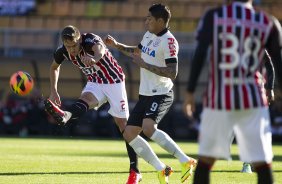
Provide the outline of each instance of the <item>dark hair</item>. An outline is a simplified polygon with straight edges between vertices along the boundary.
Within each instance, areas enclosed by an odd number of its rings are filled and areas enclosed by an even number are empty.
[[[166,6],[162,4],[154,4],[149,8],[149,12],[153,15],[152,16],[156,18],[156,19],[161,18],[163,19],[165,23],[168,23],[171,17],[171,13],[169,8]]]
[[[80,37],[80,33],[78,29],[75,26],[69,25],[67,26],[63,29],[61,33],[61,37],[62,41],[68,40],[75,41],[79,39]]]

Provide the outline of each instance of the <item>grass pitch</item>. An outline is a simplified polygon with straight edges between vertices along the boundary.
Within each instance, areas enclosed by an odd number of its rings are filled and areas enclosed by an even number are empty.
[[[93,140],[71,139],[51,139],[29,138],[0,138],[0,183],[3,184],[88,184],[125,184],[128,175],[129,161],[127,157],[124,141],[120,140]],[[256,183],[256,173],[250,174],[240,173],[242,164],[238,159],[238,154],[237,145],[232,145],[233,161],[218,161],[214,167],[211,176],[211,183],[218,184],[252,184]],[[170,178],[170,184],[180,184],[180,169],[178,161],[167,153],[154,143],[150,142],[153,148],[162,161],[174,168],[174,172]],[[142,172],[143,180],[140,184],[158,184],[156,173],[153,167],[140,158],[139,161],[139,167]],[[275,179],[277,183],[282,181],[282,145],[274,145],[273,148],[275,156],[273,166]],[[198,144],[191,142],[178,142],[180,147],[190,156],[197,158],[197,154]],[[187,183],[192,183],[190,179]]]

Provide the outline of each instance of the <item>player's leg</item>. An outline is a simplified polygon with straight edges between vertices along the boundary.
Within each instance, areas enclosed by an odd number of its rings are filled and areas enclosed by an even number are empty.
[[[127,120],[129,116],[129,111],[125,85],[124,83],[117,83],[119,84],[107,85],[103,85],[103,90],[104,92],[107,96],[108,101],[110,105],[109,114],[110,114],[114,117],[115,122],[119,128],[119,129],[122,134],[124,130],[127,123]],[[142,176],[138,168],[138,159],[137,155],[132,147],[126,142],[126,147],[130,163],[129,176],[127,182],[127,184],[135,184],[141,181],[142,180]],[[114,91],[115,93],[112,92]]]
[[[123,136],[125,139],[129,144],[135,151],[135,152],[147,162],[153,166],[158,172],[158,176],[160,183],[166,183],[166,180],[168,180],[168,177],[171,173],[171,168],[166,166],[165,164],[161,162],[150,146],[147,141],[140,136],[139,135],[142,130],[142,123],[144,112],[146,106],[147,100],[146,102],[146,97],[142,96],[139,96],[139,99],[134,108],[131,112],[130,116],[128,120],[127,125],[123,134]]]
[[[244,173],[252,173],[252,168],[250,163],[244,162],[243,161],[241,172]],[[232,145],[232,144],[235,138],[235,134],[233,133],[230,140],[230,150]],[[231,156],[230,159],[232,159]]]
[[[53,116],[53,117],[59,124],[63,124],[67,123],[70,119],[75,119],[79,118],[89,110],[89,108],[92,108],[98,105],[100,101],[104,101],[105,97],[101,92],[99,89],[98,84],[88,82],[86,86],[82,92],[81,95],[78,100],[67,109],[65,111],[61,109],[48,99],[44,101],[45,105],[45,108],[48,113]]]
[[[193,184],[209,184],[210,182],[210,173],[211,169],[214,164],[216,160],[214,157],[203,156],[199,156],[197,165],[195,171],[194,177]]]
[[[138,159],[137,155],[132,147],[125,141],[126,145],[126,147],[130,163],[129,174],[129,178],[128,176],[127,183],[125,184],[135,184],[141,181],[142,180],[142,176],[138,168]],[[122,134],[126,126],[127,120],[127,118],[122,118],[114,117],[115,122],[119,128],[119,129]]]
[[[123,134],[124,138],[140,157],[141,157],[147,162],[153,166],[157,171],[159,182],[162,184],[167,184],[168,182],[168,178],[172,172],[172,169],[168,166],[167,166],[162,162],[160,160],[154,152],[152,148],[150,146],[147,141],[140,136],[139,135],[142,129],[139,126],[127,125]],[[130,124],[132,123],[130,117],[129,120]]]
[[[202,115],[202,120],[200,126],[199,148],[199,160],[196,169],[193,184],[208,184],[210,179],[210,172],[213,165],[216,159],[223,158],[228,160],[230,157],[230,139],[233,133],[233,124],[232,120],[230,120],[228,112],[208,109],[204,108]]]
[[[193,168],[196,166],[196,160],[187,156],[167,133],[161,130],[157,129],[158,124],[169,110],[173,102],[173,91],[171,91],[164,95],[157,95],[150,97],[148,97],[148,101],[145,110],[142,128],[144,134],[159,145],[165,150],[169,153],[174,156],[180,161],[182,170],[181,181],[182,183],[191,176]]]
[[[240,112],[237,116],[244,120],[235,125],[234,129],[238,143],[240,156],[241,160],[245,162],[252,163],[255,172],[257,172],[258,178],[258,183],[263,183],[268,184],[273,182],[272,165],[271,167],[273,157],[272,146],[270,122],[268,108],[264,107],[265,108],[258,108]]]

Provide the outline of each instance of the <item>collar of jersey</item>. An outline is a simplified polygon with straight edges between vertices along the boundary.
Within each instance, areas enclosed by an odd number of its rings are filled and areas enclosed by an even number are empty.
[[[160,36],[161,36],[168,32],[168,28],[166,28],[163,30],[157,34],[155,35]]]

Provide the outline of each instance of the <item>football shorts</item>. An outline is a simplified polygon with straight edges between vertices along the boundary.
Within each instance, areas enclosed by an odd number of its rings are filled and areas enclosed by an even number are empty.
[[[273,156],[272,147],[272,136],[271,132],[269,112],[267,107],[260,108],[230,111],[214,110],[205,108],[202,115],[202,120],[200,126],[199,145],[199,155],[213,157],[219,159],[221,158],[226,159],[230,159],[230,141],[233,135],[233,131],[234,131],[236,139],[239,149],[239,154],[241,161],[251,163],[264,161],[268,163],[272,161]]]
[[[109,102],[110,106],[110,108],[108,112],[110,114],[114,117],[121,118],[126,118],[126,120],[129,116],[129,112],[127,96],[125,85],[125,82],[110,84],[102,84],[90,82],[87,82],[86,86],[85,87],[82,92],[82,93],[89,92],[93,94],[99,102],[98,107],[96,108],[98,108],[102,105],[107,102]]]

